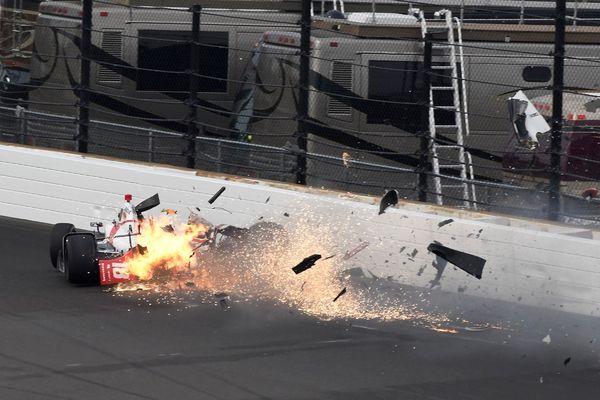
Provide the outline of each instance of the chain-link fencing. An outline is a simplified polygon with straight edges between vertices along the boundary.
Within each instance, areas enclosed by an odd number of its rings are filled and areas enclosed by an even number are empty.
[[[506,1],[492,7],[480,1],[383,1],[309,2],[310,16],[302,15],[302,1],[238,1],[227,6],[224,1],[199,1],[202,7],[192,7],[196,2],[162,0],[51,2],[11,5],[4,1],[2,11],[2,48],[0,127],[2,141],[93,153],[120,158],[198,168],[206,170],[290,182],[301,180],[308,185],[376,195],[395,188],[406,199],[544,218],[548,216],[552,174],[560,176],[560,219],[595,224],[599,210],[594,190],[599,182],[600,68],[600,2],[567,2],[560,150],[552,149],[553,97],[555,66],[555,2]],[[547,119],[549,129],[536,132],[524,146],[516,117],[509,113],[508,101],[524,93],[540,115]],[[39,12],[34,20],[24,18],[26,7]],[[84,6],[91,4],[91,19],[86,21]],[[87,48],[81,41],[86,28],[90,38]],[[552,153],[560,155],[558,165],[552,161]]]

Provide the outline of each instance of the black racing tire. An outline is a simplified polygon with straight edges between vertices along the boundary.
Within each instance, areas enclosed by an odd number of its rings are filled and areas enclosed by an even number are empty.
[[[75,284],[92,285],[97,285],[100,283],[98,259],[97,258],[96,241],[94,235],[90,233],[74,233],[65,236],[64,250],[65,276],[68,282]]]
[[[51,261],[54,268],[57,268],[57,263],[59,254],[62,249],[64,236],[75,231],[74,225],[67,223],[59,223],[54,225],[51,231],[50,240],[50,244],[49,248]]]

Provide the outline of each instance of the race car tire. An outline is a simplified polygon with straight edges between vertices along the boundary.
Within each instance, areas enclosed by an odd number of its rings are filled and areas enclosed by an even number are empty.
[[[62,249],[63,241],[65,234],[71,233],[75,231],[74,225],[67,223],[59,223],[54,225],[51,231],[50,240],[50,257],[53,267],[57,269],[57,263],[59,254]]]
[[[65,275],[68,282],[76,284],[91,285],[95,285],[99,284],[99,268],[96,250],[96,241],[94,235],[90,233],[71,233],[66,236],[64,240],[64,253]]]

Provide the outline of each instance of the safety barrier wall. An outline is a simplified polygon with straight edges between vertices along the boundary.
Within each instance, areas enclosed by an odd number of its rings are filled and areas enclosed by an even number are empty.
[[[0,215],[49,223],[71,222],[79,227],[89,229],[89,221],[101,221],[110,225],[124,193],[131,193],[138,201],[158,192],[161,198],[161,207],[178,210],[181,215],[187,215],[186,209],[200,207],[202,216],[212,222],[248,226],[260,219],[273,221],[284,225],[302,219],[318,219],[322,228],[335,233],[339,251],[346,252],[367,241],[370,245],[347,261],[340,261],[340,269],[361,268],[366,274],[405,284],[470,295],[590,315],[600,315],[600,241],[593,230],[449,209],[405,202],[378,215],[379,199],[342,193],[313,190],[291,185],[199,173],[195,171],[91,157],[74,154],[15,146],[0,145]],[[449,265],[441,273],[432,265],[436,257],[427,251],[427,246],[434,240],[454,249],[477,255],[487,260],[481,281]],[[206,202],[223,185],[227,189],[212,206]],[[441,227],[437,224],[449,218],[455,221]]]

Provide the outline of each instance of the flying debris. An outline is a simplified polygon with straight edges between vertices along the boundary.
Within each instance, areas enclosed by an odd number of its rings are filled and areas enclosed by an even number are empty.
[[[270,196],[266,198],[268,199],[265,200],[265,203],[268,203],[270,200]]]
[[[213,207],[210,209],[217,210],[221,210],[229,213],[230,214],[234,214],[231,211],[226,209],[222,207]]]
[[[220,188],[208,201],[209,204],[213,204],[213,202],[217,200],[217,198],[226,190],[226,186],[225,188],[224,186]]]
[[[135,205],[135,210],[138,216],[139,217],[142,213],[151,209],[159,205],[160,201],[158,193],[156,193],[156,194],[148,198],[141,202],[136,206]]]
[[[163,226],[160,228],[166,232],[171,233],[175,233],[175,231],[172,225],[167,225]]]
[[[142,246],[139,244],[138,243],[136,247],[139,254],[142,255],[146,254],[147,250],[147,248],[146,246]]]
[[[569,362],[571,361],[571,357],[567,357],[563,362],[563,365],[566,367]]]
[[[369,242],[365,241],[363,242],[362,242],[357,246],[353,249],[346,252],[343,258],[343,260],[347,260],[351,258],[364,249],[369,245]]]
[[[486,260],[477,256],[462,252],[449,248],[437,243],[430,243],[427,249],[438,256],[479,279],[482,277],[482,271],[485,264]]]
[[[438,228],[440,228],[453,222],[454,222],[454,220],[450,218],[451,219],[447,219],[438,223]]]
[[[342,155],[342,157],[343,165],[347,168],[351,166],[352,158],[351,154],[347,152],[343,152]]]
[[[335,302],[343,295],[347,292],[347,290],[345,286],[333,300],[333,302]]]
[[[543,342],[547,344],[550,344],[551,343],[551,339],[550,334],[548,334],[542,339],[542,343]]]
[[[220,306],[224,311],[228,311],[231,308],[227,300],[228,300],[229,297],[227,293],[218,293],[214,295],[220,301],[218,301]]]
[[[173,215],[177,214],[177,210],[171,209],[164,209],[162,210],[161,211],[161,212],[166,214],[169,215]]]
[[[308,257],[307,257],[301,262],[291,269],[297,274],[309,269],[313,266],[314,266],[315,262],[321,258],[321,254],[314,254]]]
[[[397,190],[391,190],[387,192],[386,192],[384,196],[382,198],[380,202],[380,206],[378,215],[379,215],[383,214],[388,207],[397,204],[399,200],[399,195]]]

